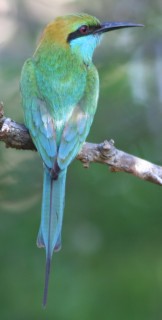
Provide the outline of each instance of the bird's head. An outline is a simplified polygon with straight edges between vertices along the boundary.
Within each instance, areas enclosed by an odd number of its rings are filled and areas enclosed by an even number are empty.
[[[55,49],[56,47],[69,50],[76,55],[82,59],[85,63],[89,63],[92,59],[93,53],[96,47],[99,43],[103,33],[121,28],[134,27],[143,25],[127,22],[106,22],[102,23],[96,18],[87,14],[75,14],[73,15],[69,15],[56,18],[55,20],[46,27],[43,33],[40,44],[43,43],[50,43]]]

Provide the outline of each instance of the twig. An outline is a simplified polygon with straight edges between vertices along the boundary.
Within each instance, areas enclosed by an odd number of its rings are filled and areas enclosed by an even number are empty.
[[[25,125],[17,123],[9,118],[4,117],[4,113],[3,104],[1,101],[0,106],[0,141],[3,141],[6,145],[7,148],[12,148],[28,150],[35,150],[36,152],[36,149],[32,141],[28,131]]]
[[[130,154],[124,152],[115,148],[113,139],[109,141],[104,141],[103,143],[97,144],[85,142],[82,148],[77,157],[77,159],[83,163],[84,167],[89,168],[90,163],[94,162],[109,165],[111,172],[121,172],[121,171],[129,173],[140,178],[162,186],[162,167],[145,160],[139,158]],[[36,150],[29,133],[26,127],[22,124],[17,123],[9,118],[4,117],[3,103],[0,103],[0,141],[3,141],[6,145],[7,149],[9,147],[18,149],[29,150]]]

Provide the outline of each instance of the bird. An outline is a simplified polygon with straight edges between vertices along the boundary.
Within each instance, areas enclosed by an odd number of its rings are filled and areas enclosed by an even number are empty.
[[[38,152],[42,158],[44,175],[43,182],[42,204],[41,211],[41,220],[37,240],[37,246],[45,248],[46,256],[45,281],[43,299],[43,306],[46,306],[47,300],[51,262],[53,254],[61,249],[61,236],[65,197],[65,187],[67,171],[68,167],[77,155],[88,135],[97,108],[99,93],[99,77],[98,72],[93,62],[93,54],[95,49],[99,44],[104,33],[122,28],[134,27],[138,27],[143,25],[129,22],[115,22],[111,21],[101,23],[96,17],[83,13],[78,13],[57,17],[45,27],[35,51],[32,57],[26,60],[22,68],[20,80],[20,90],[25,123]]]

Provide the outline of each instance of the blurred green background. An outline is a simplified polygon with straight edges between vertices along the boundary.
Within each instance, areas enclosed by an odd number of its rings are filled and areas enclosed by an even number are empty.
[[[74,161],[68,171],[65,213],[63,231],[63,248],[60,253],[54,255],[50,283],[47,310],[41,308],[44,282],[45,256],[44,250],[38,250],[35,245],[40,218],[42,183],[42,164],[38,155],[34,152],[9,150],[1,143],[0,148],[0,319],[26,320],[31,319],[84,320],[96,319],[108,320],[162,320],[162,191],[160,187],[123,173],[111,174],[106,166],[94,164],[86,171],[78,161]],[[100,142],[106,139],[114,138],[117,148],[162,165],[162,4],[161,0],[113,0],[74,1],[64,0],[0,0],[0,99],[4,102],[6,115],[23,123],[23,114],[20,106],[19,85],[19,77],[24,60],[32,54],[44,25],[59,15],[82,11],[92,14],[103,20],[129,21],[146,24],[144,28],[121,30],[107,34],[95,54],[94,60],[100,75],[100,97],[98,110],[88,140],[94,142]]]

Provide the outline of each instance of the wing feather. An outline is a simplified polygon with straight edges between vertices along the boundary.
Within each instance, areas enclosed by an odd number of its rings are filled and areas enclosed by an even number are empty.
[[[39,91],[37,87],[35,76],[34,68],[31,60],[28,60],[24,66],[24,69],[22,73],[21,82],[21,89],[22,93],[23,101],[22,100],[24,110],[26,127],[27,126],[38,151],[47,167],[52,168],[56,159],[57,153],[56,136],[56,132],[54,120],[52,116],[50,115],[48,106],[46,101],[40,97]]]
[[[73,111],[73,112],[70,118],[67,122],[64,128],[59,148],[58,152],[57,161],[60,168],[63,169],[68,166],[70,162],[74,159],[86,138],[89,132],[90,128],[93,118],[93,116],[83,111],[80,106],[77,106]]]

